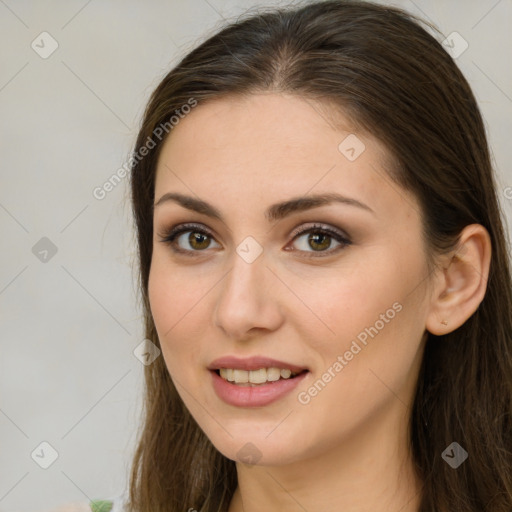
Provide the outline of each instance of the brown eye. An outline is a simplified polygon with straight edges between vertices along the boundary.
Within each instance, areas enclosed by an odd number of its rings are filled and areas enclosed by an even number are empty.
[[[208,239],[208,235],[197,231],[190,231],[190,235],[188,236],[187,241],[192,248],[200,250],[206,249],[210,245]]]
[[[207,231],[194,225],[183,225],[171,229],[170,231],[161,238],[161,241],[170,245],[175,252],[182,253],[191,253],[204,251],[204,250],[209,248],[213,239],[212,235]]]
[[[307,244],[316,251],[317,250],[322,251],[329,248],[331,244],[332,239],[329,235],[322,233],[308,233]]]
[[[323,253],[319,255],[329,255],[351,244],[347,237],[338,232],[320,225],[315,225],[305,229],[302,228],[294,233],[294,241],[301,238],[305,238],[301,245],[300,252],[309,253],[307,256],[314,256],[314,253]],[[332,250],[328,250],[332,245],[333,239],[339,246]]]

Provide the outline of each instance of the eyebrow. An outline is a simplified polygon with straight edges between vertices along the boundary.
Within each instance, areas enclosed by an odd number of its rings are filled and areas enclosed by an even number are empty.
[[[314,208],[334,203],[339,203],[359,208],[376,215],[374,211],[367,205],[353,198],[348,197],[335,193],[326,193],[292,198],[283,202],[277,203],[270,206],[265,212],[265,216],[269,222],[274,222],[282,219],[294,213],[308,210]],[[174,192],[170,192],[165,194],[153,205],[153,209],[169,201],[178,203],[185,208],[224,222],[223,217],[219,210],[212,205],[200,199]]]

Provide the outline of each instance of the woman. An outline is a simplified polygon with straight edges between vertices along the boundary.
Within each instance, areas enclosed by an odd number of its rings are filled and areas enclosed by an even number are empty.
[[[482,117],[468,83],[442,45],[421,26],[421,21],[399,9],[361,2],[332,0],[255,15],[231,24],[189,53],[159,84],[147,106],[132,160],[131,186],[140,257],[140,283],[147,337],[163,354],[146,367],[145,411],[124,510],[132,512],[326,510],[511,512],[512,508],[512,320],[511,279],[505,235]],[[107,510],[111,503],[96,503],[92,509]]]

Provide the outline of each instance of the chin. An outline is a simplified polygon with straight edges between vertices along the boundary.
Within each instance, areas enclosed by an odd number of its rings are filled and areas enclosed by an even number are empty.
[[[233,437],[231,437],[224,432],[222,435],[208,436],[215,448],[226,457],[236,462],[250,465],[271,466],[282,465],[292,463],[300,459],[300,454],[297,450],[298,442],[291,436],[287,435],[283,437],[273,433],[267,437],[267,433],[256,432],[252,436],[249,428],[241,428],[239,432],[229,430]]]

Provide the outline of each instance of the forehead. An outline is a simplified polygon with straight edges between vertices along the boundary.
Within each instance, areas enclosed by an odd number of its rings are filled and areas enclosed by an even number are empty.
[[[335,118],[330,113],[327,105],[294,96],[270,93],[239,97],[228,97],[200,104],[174,127],[164,144],[158,161],[155,191],[155,199],[169,191],[178,191],[203,197],[218,197],[218,205],[222,199],[246,205],[253,204],[263,210],[273,200],[313,193],[336,192],[371,203],[373,210],[385,208],[393,193],[393,187],[382,165],[389,156],[382,144],[368,134],[355,132],[348,119],[337,113]]]

